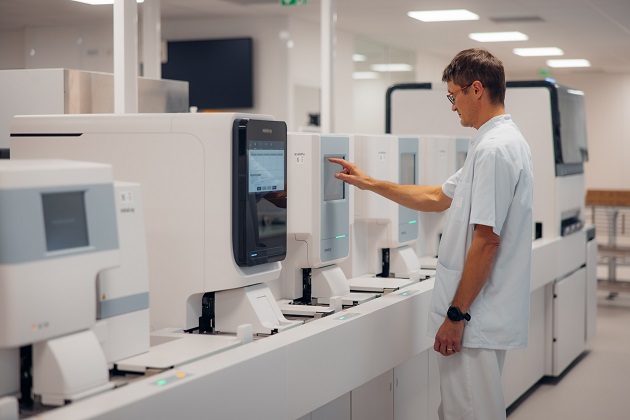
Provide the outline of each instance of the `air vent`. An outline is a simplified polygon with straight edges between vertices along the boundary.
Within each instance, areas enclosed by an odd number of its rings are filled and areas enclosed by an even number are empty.
[[[504,24],[507,23],[528,23],[545,22],[542,18],[538,16],[513,16],[509,17],[491,17],[490,19],[492,22]]]

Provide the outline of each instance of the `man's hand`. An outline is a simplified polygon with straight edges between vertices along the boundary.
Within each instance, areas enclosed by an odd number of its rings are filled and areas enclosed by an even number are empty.
[[[363,190],[367,189],[369,190],[373,180],[369,176],[359,169],[357,165],[340,158],[329,158],[330,162],[338,164],[343,167],[341,171],[335,174],[335,177],[354,186]]]
[[[461,351],[461,344],[463,336],[464,326],[464,321],[454,322],[446,318],[437,333],[434,344],[434,350],[440,353],[444,356],[449,356]]]

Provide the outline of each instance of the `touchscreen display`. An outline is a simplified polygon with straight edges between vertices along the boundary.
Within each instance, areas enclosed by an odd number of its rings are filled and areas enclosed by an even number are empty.
[[[248,193],[260,193],[272,191],[283,191],[285,183],[284,175],[285,153],[282,142],[270,141],[254,141],[249,141],[248,156],[249,169],[248,184]]]
[[[335,174],[339,172],[343,169],[341,165],[329,161],[328,158],[338,158],[345,159],[345,155],[325,155],[324,158],[323,190],[324,194],[324,201],[340,200],[345,198],[345,193],[344,182],[336,178]]]
[[[84,198],[84,191],[77,192],[51,193],[42,195],[44,221],[47,249],[49,251],[55,251],[73,248],[83,247],[89,245]]]
[[[416,170],[415,165],[415,153],[402,153],[400,160],[400,183],[404,185],[415,185],[416,183],[415,174]]]

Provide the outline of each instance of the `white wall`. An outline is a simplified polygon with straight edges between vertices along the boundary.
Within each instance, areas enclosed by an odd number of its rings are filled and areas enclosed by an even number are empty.
[[[419,51],[416,56],[416,80],[419,82],[430,82],[438,85],[442,83],[441,81],[443,70],[450,63],[450,58],[445,58],[426,53]]]
[[[14,31],[0,32],[0,70],[5,69],[18,69],[25,68],[25,55],[24,51],[25,39],[25,31],[20,30],[18,31]]]
[[[66,68],[113,73],[113,26],[111,21],[101,21],[73,26],[30,28],[26,30],[25,39],[26,68],[32,69],[39,68]]]
[[[321,89],[321,63],[320,56],[321,42],[319,25],[297,19],[290,19],[287,36],[292,42],[292,46],[289,50],[288,82],[289,98],[289,130],[297,130],[300,126],[294,122],[300,121],[303,126],[306,122],[304,115],[294,115],[295,107],[291,105],[299,103],[299,98],[294,97],[295,93],[301,87],[316,89]],[[353,65],[352,58],[354,36],[337,30],[336,35],[334,64],[333,85],[334,96],[333,101],[333,131],[340,133],[349,133],[354,131],[354,125],[352,109],[353,82],[352,77]]]

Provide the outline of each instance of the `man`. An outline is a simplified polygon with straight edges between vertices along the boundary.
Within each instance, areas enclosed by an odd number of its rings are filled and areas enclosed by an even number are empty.
[[[344,168],[336,177],[361,189],[373,191],[404,206],[423,211],[441,211],[449,209],[440,245],[435,284],[428,322],[428,334],[435,337],[434,350],[438,352],[442,400],[439,413],[441,419],[469,419],[482,420],[505,419],[506,415],[501,380],[501,376],[506,350],[526,347],[529,313],[533,179],[530,148],[504,108],[505,78],[502,62],[482,48],[461,51],[444,70],[442,80],[447,83],[449,101],[464,127],[473,127],[478,131],[471,142],[464,166],[441,186],[401,185],[372,179],[355,165],[340,159],[330,159]]]

